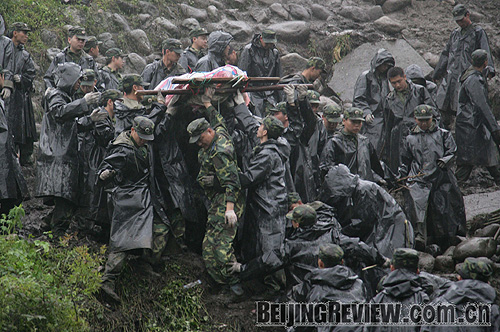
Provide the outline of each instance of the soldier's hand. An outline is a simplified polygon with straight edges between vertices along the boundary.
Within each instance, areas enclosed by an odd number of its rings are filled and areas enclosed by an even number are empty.
[[[234,261],[227,264],[229,265],[228,272],[231,273],[240,273],[241,271],[241,266],[242,264],[236,261]]]
[[[99,178],[104,181],[113,176],[114,176],[116,172],[113,170],[105,169],[99,176]]]
[[[306,99],[308,89],[306,85],[298,85],[296,88],[298,96],[298,100],[301,101],[305,100],[305,97]]]
[[[239,105],[244,104],[245,101],[243,95],[239,89],[237,89],[237,91],[233,99],[235,103],[235,105]]]
[[[97,104],[99,101],[101,94],[100,92],[91,92],[89,93],[88,93],[83,97],[85,100],[87,104]]]
[[[383,179],[379,179],[381,180],[378,180],[378,184],[381,186],[383,186],[387,185],[387,181]]]
[[[7,87],[3,88],[0,94],[0,97],[4,100],[9,98],[11,94],[11,92],[10,88],[5,88]]]
[[[205,90],[204,94],[202,95],[201,99],[204,104],[209,103],[211,103],[213,96],[215,92],[215,88],[211,87],[206,87]]]
[[[446,164],[445,162],[441,160],[437,160],[437,166],[442,169],[445,169],[446,168]]]
[[[283,90],[286,96],[287,103],[291,105],[294,105],[295,101],[295,88],[294,86],[289,84],[290,85],[285,85],[283,88]]]
[[[374,116],[372,114],[368,114],[365,116],[365,120],[367,124],[372,124],[374,120]]]
[[[236,226],[237,220],[237,216],[234,211],[235,210],[226,210],[225,215],[225,222],[232,228],[234,228]]]
[[[387,268],[390,267],[391,263],[391,259],[386,257],[385,256],[385,261],[382,266],[383,268]]]
[[[21,75],[17,74],[13,76],[13,81],[17,83],[20,83],[21,81]]]
[[[213,187],[214,185],[214,176],[212,175],[209,175],[201,177],[200,181],[204,188],[205,187]]]
[[[107,112],[108,111],[100,111],[100,109],[98,108],[93,111],[90,116],[91,119],[94,123],[97,122],[105,120],[109,116]]]
[[[163,105],[164,103],[165,105],[165,98],[160,90],[157,95],[157,102]]]

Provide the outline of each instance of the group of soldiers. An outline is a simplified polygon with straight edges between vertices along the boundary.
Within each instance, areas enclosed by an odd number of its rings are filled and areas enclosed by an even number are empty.
[[[492,272],[491,264],[481,259],[468,259],[459,273],[464,280],[454,283],[429,275],[419,275],[417,250],[438,253],[455,243],[456,236],[465,234],[465,208],[458,184],[466,182],[474,166],[486,166],[496,183],[500,183],[499,157],[500,130],[488,102],[487,80],[495,74],[485,31],[470,21],[470,13],[464,5],[457,5],[451,14],[460,27],[453,31],[432,77],[439,85],[427,80],[419,66],[397,67],[397,61],[385,48],[377,51],[370,63],[370,69],[358,76],[351,105],[340,105],[330,100],[324,107],[319,93],[307,87],[327,72],[327,64],[320,57],[311,57],[302,72],[283,77],[275,31],[263,29],[238,53],[234,48],[232,35],[226,32],[194,28],[189,34],[191,45],[183,50],[180,40],[169,38],[162,43],[161,57],[145,67],[142,74],[121,75],[126,55],[118,47],[107,50],[102,68],[97,63],[100,42],[79,26],[68,30],[67,47],[55,56],[45,74],[44,111],[37,154],[35,195],[54,207],[41,226],[59,236],[67,232],[72,220],[76,220],[78,230],[109,240],[109,253],[103,278],[102,290],[111,301],[121,301],[114,285],[127,260],[140,265],[142,270],[154,275],[167,255],[186,248],[202,254],[209,276],[236,296],[245,294],[241,282],[259,279],[271,289],[286,294],[288,300],[305,301],[341,300],[416,303],[438,299],[459,305],[456,294],[466,288],[475,288],[486,297],[466,299],[494,303],[495,290],[486,283]],[[5,163],[0,191],[2,213],[29,195],[20,167],[32,161],[33,143],[37,140],[31,99],[34,64],[25,47],[30,29],[25,23],[14,23],[0,40],[2,157]],[[196,96],[177,96],[166,101],[163,94],[145,96],[142,90],[152,90],[167,78],[193,72],[208,72],[227,65],[240,67],[250,77],[281,77],[282,90],[219,95],[210,83]],[[404,209],[399,206],[387,189],[404,188]],[[455,158],[458,167],[455,173],[450,169]],[[456,142],[450,130],[455,127]]]

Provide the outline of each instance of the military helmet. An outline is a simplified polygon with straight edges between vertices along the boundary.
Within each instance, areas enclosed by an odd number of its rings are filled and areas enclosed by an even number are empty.
[[[114,89],[110,89],[103,92],[100,97],[100,104],[107,103],[108,100],[110,99],[114,101],[118,100],[123,98],[123,94],[121,91]]]
[[[433,107],[428,105],[422,104],[423,105],[418,105],[414,110],[414,116],[416,119],[423,120],[427,120],[432,118],[434,109]]]
[[[16,22],[11,25],[11,30],[14,31],[24,31],[28,32],[32,30],[31,29],[26,23],[20,22]]]
[[[324,106],[323,111],[323,115],[327,120],[329,122],[338,123],[342,121],[341,111],[341,107],[336,104],[329,104]]]
[[[137,74],[128,74],[130,75],[125,75],[122,80],[122,85],[124,90],[130,89],[133,85],[136,85],[143,86],[147,84],[143,81],[141,76]]]
[[[189,32],[189,38],[198,37],[202,35],[208,35],[209,33],[205,28],[199,27],[197,27],[193,29]]]
[[[391,263],[395,268],[404,268],[408,269],[415,272],[418,268],[419,258],[418,253],[416,250],[408,248],[397,248],[394,252]]]
[[[277,43],[276,32],[272,30],[268,29],[264,30],[263,30],[261,34],[263,42],[267,44],[275,44]]]
[[[308,60],[306,68],[314,67],[317,69],[321,69],[322,71],[326,73],[326,64],[324,60],[322,58],[318,57],[312,57],[308,59]]]
[[[292,220],[296,222],[301,226],[309,226],[315,224],[317,215],[315,209],[310,206],[306,204],[304,204],[296,207],[286,215],[286,218]]]
[[[463,279],[474,279],[484,281],[486,282],[491,277],[493,273],[493,269],[491,263],[489,259],[483,258],[476,258],[470,257],[465,259],[464,263],[460,265],[456,270]]]
[[[87,39],[87,35],[85,29],[79,26],[72,26],[68,31],[68,37],[70,37],[70,38],[76,35],[77,38],[80,39]]]
[[[319,104],[320,102],[320,94],[316,91],[312,90],[308,90],[307,93],[307,97],[310,103],[313,104]]]
[[[299,193],[295,192],[291,192],[289,193],[288,194],[288,205],[291,206],[289,205],[295,204],[301,201],[301,197],[300,197]]]
[[[169,39],[164,40],[162,44],[162,50],[166,50],[167,49],[176,53],[181,54],[183,51],[181,42],[177,39],[171,38],[167,38]]]
[[[284,126],[282,122],[275,117],[271,115],[267,115],[263,120],[263,125],[265,130],[267,130],[267,134],[269,138],[276,139],[283,134],[284,128]]]
[[[195,142],[196,144],[199,139],[202,133],[206,131],[210,126],[208,122],[205,118],[201,118],[194,120],[187,126],[187,130],[190,136],[189,143],[194,144]]]
[[[90,49],[102,44],[102,42],[98,40],[97,39],[95,36],[89,36],[86,41],[85,44],[84,48],[85,52],[88,52]]]
[[[327,243],[320,245],[319,249],[318,258],[324,263],[326,267],[332,267],[341,264],[342,260],[344,256],[344,251],[338,244]]]
[[[479,67],[483,65],[488,58],[488,54],[486,50],[482,49],[478,49],[474,51],[471,56],[472,58],[472,65],[475,67]]]
[[[362,110],[359,108],[354,107],[350,107],[350,108],[344,111],[344,119],[349,119],[353,121],[357,121],[355,120],[361,121],[365,121],[364,116],[363,110]]]
[[[92,69],[84,69],[82,74],[81,81],[80,85],[87,86],[93,86],[95,82],[96,78],[96,72]]]
[[[457,21],[462,20],[468,12],[467,8],[462,4],[458,4],[453,8],[452,13],[454,20]]]
[[[140,138],[144,140],[150,141],[154,140],[154,124],[152,120],[146,117],[142,116],[138,116],[134,118],[132,127],[134,128]]]

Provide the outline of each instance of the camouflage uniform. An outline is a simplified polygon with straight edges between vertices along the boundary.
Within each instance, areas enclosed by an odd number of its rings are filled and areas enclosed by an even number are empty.
[[[198,158],[200,169],[197,180],[203,188],[208,199],[211,203],[208,213],[208,218],[205,237],[203,243],[203,258],[208,272],[215,281],[220,284],[234,284],[238,282],[238,278],[228,272],[228,263],[236,260],[232,245],[237,227],[231,228],[225,224],[226,202],[234,202],[234,210],[240,220],[242,216],[245,202],[238,175],[238,168],[233,144],[228,133],[222,117],[215,108],[211,107],[207,109],[210,119],[210,125],[216,132],[214,139],[208,149],[199,149]],[[204,119],[197,119],[190,123],[187,129],[191,136],[190,143],[198,142],[199,135],[209,128],[208,122]],[[213,183],[207,183],[206,179],[213,176]]]

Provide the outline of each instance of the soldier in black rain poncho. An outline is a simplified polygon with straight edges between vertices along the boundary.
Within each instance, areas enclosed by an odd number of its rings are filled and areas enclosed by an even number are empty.
[[[469,10],[462,4],[457,4],[452,11],[453,17],[459,27],[453,30],[436,66],[433,75],[433,80],[438,80],[442,78],[441,84],[438,89],[436,99],[437,106],[442,113],[443,119],[443,124],[447,129],[452,123],[452,117],[458,110],[458,95],[460,88],[460,75],[472,64],[472,53],[478,49],[482,49],[486,51],[488,55],[488,67],[486,67],[486,77],[495,75],[494,63],[492,58],[487,35],[483,28],[471,22]]]
[[[423,332],[491,332],[500,330],[500,316],[496,291],[489,283],[489,281],[493,274],[492,262],[485,257],[477,258],[468,257],[464,263],[458,265],[457,271],[459,275],[459,280],[451,284],[445,293],[433,300],[431,304],[454,305],[453,312],[455,319],[458,317],[467,317],[467,308],[469,304],[476,304],[484,310],[477,311],[473,310],[469,311],[472,315],[471,319],[477,318],[476,325],[472,324],[463,326],[423,326],[420,331]],[[478,322],[490,323],[490,326],[478,326]],[[487,314],[482,320],[478,316],[482,314]]]
[[[209,35],[208,40],[208,54],[199,59],[194,70],[198,72],[199,71],[208,72],[225,65],[225,61],[229,51],[230,47],[229,45],[234,38],[228,33],[220,31],[214,31]]]
[[[0,161],[2,165],[0,169],[0,214],[8,214],[10,209],[16,204],[20,203],[23,198],[28,198],[29,195],[27,186],[21,171],[21,168],[15,152],[12,136],[8,128],[6,114],[3,101],[0,97]],[[4,72],[3,68],[0,65],[0,89],[3,88]]]
[[[456,145],[450,132],[438,127],[432,117],[434,111],[431,106],[421,105],[415,109],[415,117],[417,124],[406,138],[401,157],[402,163],[399,169],[399,178],[409,177],[406,183],[409,190],[405,190],[405,212],[415,228],[415,243],[416,249],[424,251],[426,244],[437,244],[444,249],[451,245],[450,241],[456,236],[457,232],[465,236],[465,209],[462,195],[458,187],[456,179],[450,168],[456,149]]]
[[[248,77],[282,77],[282,71],[279,51],[275,46],[277,42],[276,33],[271,30],[264,30],[262,33],[254,35],[250,44],[246,45],[241,52],[238,67],[247,72]],[[267,91],[263,92],[254,92],[248,93],[255,108],[253,113],[261,117],[265,116],[264,111],[264,99],[275,105],[279,100],[279,94],[275,91]]]
[[[398,67],[393,67],[388,72],[387,76],[394,90],[389,93],[385,99],[384,106],[384,111],[386,131],[385,153],[386,161],[392,172],[396,173],[400,164],[400,156],[403,146],[404,139],[415,125],[413,113],[415,108],[419,105],[424,104],[432,106],[434,110],[435,105],[429,93],[423,86],[414,84],[408,80],[402,68]],[[437,112],[434,117],[438,120]]]
[[[383,110],[383,102],[389,91],[389,83],[386,76],[387,70],[395,65],[395,61],[391,53],[384,49],[379,49],[371,61],[371,68],[360,75],[357,80],[354,89],[353,106],[363,110],[366,121],[362,134],[368,137],[380,158],[383,148],[384,141],[383,138],[384,121]]]
[[[247,201],[243,231],[242,246],[242,255],[245,263],[241,266],[240,279],[245,280],[252,279],[273,272],[281,267],[284,249],[285,227],[285,216],[287,212],[287,193],[285,183],[285,164],[288,158],[285,154],[281,144],[278,140],[284,129],[282,122],[270,115],[263,119],[263,124],[258,128],[257,135],[261,142],[255,148],[247,170],[239,175],[242,188],[248,188]]]
[[[165,250],[170,232],[169,221],[159,200],[159,195],[153,175],[153,155],[148,142],[154,140],[154,122],[145,117],[139,116],[134,118],[131,130],[122,132],[111,144],[108,154],[99,167],[97,173],[99,180],[108,183],[112,180],[113,186],[110,191],[110,199],[113,205],[112,224],[109,245],[110,251],[104,272],[102,290],[114,300],[119,301],[118,297],[114,292],[114,282],[120,273],[131,250],[142,249],[152,249],[152,255],[143,253],[144,268],[151,270],[151,264],[157,264]]]
[[[333,208],[319,201],[315,201],[308,204],[300,204],[287,214],[287,222],[292,224],[293,228],[293,232],[285,239],[285,258],[284,263],[288,290],[303,281],[306,274],[317,268],[318,252],[320,245],[327,244],[335,244],[340,246],[344,251],[348,260],[347,265],[352,268],[365,267],[370,265],[377,264],[382,266],[386,261],[385,257],[379,254],[376,249],[365,244],[357,238],[347,236],[341,233],[341,226],[336,219],[334,215],[335,213]]]
[[[344,251],[337,244],[321,244],[317,249],[318,253],[317,262],[318,268],[314,269],[304,277],[303,282],[295,287],[290,299],[297,303],[322,303],[331,302],[354,303],[364,303],[366,300],[366,292],[362,280],[349,268],[343,265]],[[297,326],[286,331],[290,332],[322,332],[333,331],[336,326],[301,327]],[[361,331],[362,327],[350,326],[346,326],[341,331]],[[301,322],[305,322],[306,316],[311,317],[312,312],[301,316]],[[320,317],[316,316],[316,323]]]
[[[340,165],[331,167],[322,186],[319,197],[321,201],[337,209],[339,223],[342,225],[342,233],[349,236],[358,237],[368,245],[377,248],[380,253],[386,257],[391,257],[395,248],[413,247],[414,238],[413,229],[402,210],[393,197],[378,185],[370,181],[361,180],[358,175],[351,174],[345,165]]]
[[[44,98],[44,105],[45,113],[43,117],[40,138],[40,142],[37,163],[37,179],[35,193],[36,197],[46,197],[46,203],[55,205],[51,218],[50,224],[54,233],[59,234],[63,233],[68,227],[79,197],[79,166],[77,128],[76,118],[86,115],[91,111],[88,105],[96,103],[99,99],[101,93],[95,92],[89,93],[80,99],[73,100],[73,96],[78,88],[82,74],[80,66],[72,62],[67,62],[58,66],[55,78],[56,88],[48,88]]]
[[[17,22],[12,25],[12,40],[14,44],[13,53],[13,79],[14,87],[12,95],[6,101],[9,129],[14,138],[14,142],[19,150],[20,156],[20,163],[23,165],[29,162],[33,149],[33,143],[37,138],[31,95],[33,88],[33,80],[36,73],[33,60],[31,56],[26,50],[24,46],[28,39],[28,33],[30,29],[26,23]]]
[[[498,168],[500,161],[499,151],[497,145],[500,144],[500,128],[492,112],[489,104],[486,78],[483,76],[482,72],[488,63],[487,59],[488,55],[485,50],[475,50],[472,57],[473,63],[462,75],[460,79],[461,84],[459,96],[459,104],[456,121],[457,163],[456,177],[460,184],[465,182],[469,177],[474,166],[485,166],[493,177],[496,184],[500,184],[500,172]]]
[[[437,86],[434,82],[426,80],[424,73],[421,67],[416,64],[412,64],[405,69],[406,78],[410,80],[415,84],[421,85],[425,87],[431,96],[431,98],[435,101],[437,90]]]
[[[370,302],[373,303],[402,303],[401,315],[409,316],[409,305],[416,304],[424,305],[429,302],[429,298],[422,287],[421,281],[419,275],[418,265],[419,259],[418,253],[415,249],[401,248],[395,250],[391,264],[391,272],[381,281],[382,289]],[[367,326],[364,331],[373,332],[391,331],[412,332],[416,332],[420,331],[420,326],[399,326],[389,327],[383,326]],[[390,323],[385,320],[380,323]]]

